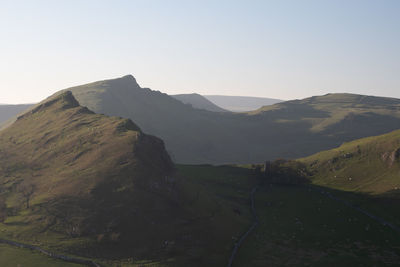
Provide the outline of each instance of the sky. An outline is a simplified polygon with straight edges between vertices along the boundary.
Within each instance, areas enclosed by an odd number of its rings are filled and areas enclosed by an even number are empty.
[[[378,0],[284,1],[226,0],[159,0],[93,1],[89,0],[31,1],[0,1],[0,103],[30,103],[39,101],[59,90],[81,84],[132,74],[141,86],[171,94],[191,93],[269,97],[287,100],[338,92],[343,92],[394,97],[400,98],[400,1]]]

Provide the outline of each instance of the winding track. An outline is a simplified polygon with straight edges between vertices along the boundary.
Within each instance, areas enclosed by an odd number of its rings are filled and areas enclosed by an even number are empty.
[[[248,229],[246,233],[243,234],[237,243],[235,243],[233,250],[229,259],[228,267],[231,267],[236,256],[238,251],[242,244],[248,236],[256,227],[259,223],[258,217],[256,213],[255,206],[254,196],[258,188],[258,186],[255,186],[252,190],[250,194],[251,204],[251,209],[253,217],[253,222],[249,229]]]

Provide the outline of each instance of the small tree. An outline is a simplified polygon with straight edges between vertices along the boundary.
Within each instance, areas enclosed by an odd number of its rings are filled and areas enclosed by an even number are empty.
[[[4,222],[7,217],[7,207],[6,202],[4,197],[0,197],[0,222]]]
[[[303,163],[297,161],[291,160],[278,159],[271,163],[271,180],[273,183],[284,184],[304,184],[309,183],[309,178],[308,180],[309,175],[308,171],[306,167]]]
[[[22,182],[18,187],[18,191],[21,193],[26,204],[26,206],[27,210],[30,206],[30,201],[36,189],[36,185],[30,182]]]

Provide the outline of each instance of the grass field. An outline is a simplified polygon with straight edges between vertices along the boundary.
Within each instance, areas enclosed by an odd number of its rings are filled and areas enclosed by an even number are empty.
[[[387,218],[393,216],[395,212],[395,207],[375,213],[378,207],[371,206],[375,199],[360,193],[347,192],[313,185],[301,186],[269,185],[265,182],[256,193],[256,207],[260,223],[241,248],[232,266],[396,266],[400,259],[400,241],[398,233],[352,208],[321,194],[320,190],[328,191],[340,198],[345,199],[357,205],[364,202],[364,207],[373,214]],[[251,188],[259,181],[254,173],[248,168],[201,166],[180,166],[180,171],[187,174],[191,182],[196,188],[207,187],[207,192],[212,195],[222,197],[225,207],[229,207],[226,199],[242,199],[243,208],[250,219],[248,194]],[[244,230],[251,224],[243,224]]]
[[[260,220],[260,224],[246,242],[240,251],[237,260],[233,266],[396,266],[400,260],[400,242],[399,235],[391,229],[380,224],[366,216],[327,197],[308,187],[274,185],[262,187],[256,194],[256,207]]]
[[[0,266],[9,267],[70,267],[78,267],[83,265],[75,264],[53,259],[37,252],[34,252],[28,249],[16,248],[4,244],[0,244]]]
[[[396,266],[400,259],[400,241],[399,234],[355,210],[318,192],[320,188],[357,204],[362,203],[374,214],[378,206],[374,207],[371,199],[362,194],[342,191],[313,185],[301,186],[270,185],[264,182],[256,193],[255,205],[260,221],[258,226],[241,247],[233,266],[382,266]],[[167,245],[168,257],[161,260],[156,258],[138,259],[126,257],[115,259],[98,258],[94,260],[106,266],[225,266],[235,243],[252,223],[249,194],[254,185],[260,184],[261,178],[250,167],[198,165],[177,165],[177,177],[181,181],[179,185],[184,193],[184,208],[191,217],[187,217],[185,222],[179,226],[180,236]],[[24,231],[30,232],[27,226],[16,224],[0,224],[0,235],[21,239],[22,235],[34,242],[35,238],[39,238],[42,245],[53,244],[53,248],[61,251],[75,243],[84,248],[85,239],[63,239],[49,233],[45,235],[23,235]],[[8,255],[1,258],[7,264],[18,264],[18,253],[28,254],[25,258],[33,263],[37,262],[51,265],[54,260],[28,251],[1,246],[0,255]],[[386,210],[380,210],[379,216],[391,217],[395,211],[394,207]]]
[[[163,258],[152,257],[157,251],[148,252],[149,258],[141,258],[125,256],[113,259],[106,254],[98,257],[89,257],[106,266],[224,266],[227,262],[235,242],[251,223],[251,216],[249,206],[249,193],[256,180],[255,173],[251,169],[228,166],[215,167],[206,165],[201,166],[177,165],[176,178],[180,181],[178,186],[183,193],[182,199],[184,215],[180,224],[175,226],[178,234],[165,247],[161,253],[168,255]],[[39,233],[34,225],[24,222],[24,216],[17,215],[8,217],[5,223],[0,223],[0,237],[37,245],[55,252],[71,255],[76,255],[72,247],[80,248],[80,255],[85,254],[85,249],[95,246],[99,249],[100,245],[90,238],[80,237],[73,238],[51,231]],[[144,242],[143,250],[148,249]],[[13,254],[8,258],[12,262]],[[100,249],[106,250],[107,246]],[[116,249],[111,246],[110,250]]]

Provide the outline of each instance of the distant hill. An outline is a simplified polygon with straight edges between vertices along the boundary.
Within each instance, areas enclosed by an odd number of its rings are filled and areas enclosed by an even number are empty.
[[[98,113],[129,118],[136,122],[144,132],[157,136],[164,140],[168,151],[174,161],[180,163],[211,163],[215,164],[234,163],[257,163],[278,158],[297,158],[311,155],[320,151],[336,147],[345,142],[364,137],[386,133],[400,128],[400,100],[396,99],[348,94],[332,94],[279,103],[248,113],[214,112],[196,109],[166,94],[140,87],[133,76],[129,75],[121,78],[96,82],[67,89],[72,91],[74,95],[81,104]]]
[[[206,98],[198,94],[180,94],[178,95],[170,95],[174,98],[177,99],[183,103],[192,105],[193,108],[200,109],[217,112],[229,112],[226,110],[221,108],[210,101]]]
[[[204,95],[204,97],[213,103],[222,108],[230,111],[237,112],[243,112],[252,111],[260,108],[264,106],[272,105],[283,101],[283,100],[268,98],[257,97],[241,96],[235,96],[213,95]]]
[[[313,173],[313,182],[317,184],[343,190],[376,194],[380,194],[393,192],[400,196],[400,129],[387,134],[360,139],[346,143],[337,148],[321,152],[306,158],[300,160],[308,165]]]
[[[0,126],[8,120],[13,117],[16,116],[22,112],[33,106],[33,104],[24,104],[16,105],[0,104]]]
[[[400,99],[351,94],[341,93],[343,94],[329,94],[321,96],[315,96],[300,100],[287,101],[270,106],[264,107],[250,113],[253,115],[271,115],[284,121],[293,120],[299,120],[309,124],[311,132],[331,136],[338,140],[347,141],[369,136],[377,135],[399,129],[400,107]]]

